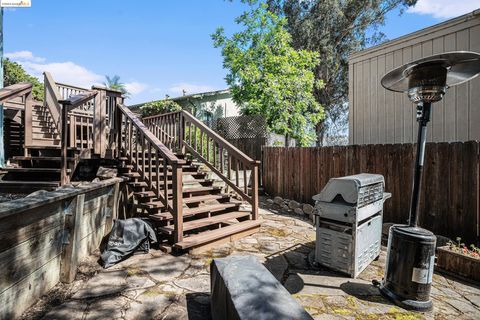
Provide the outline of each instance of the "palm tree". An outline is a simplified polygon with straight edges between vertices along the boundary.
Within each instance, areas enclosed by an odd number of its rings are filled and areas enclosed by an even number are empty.
[[[110,77],[106,75],[105,77],[106,81],[104,83],[105,86],[110,89],[114,90],[121,91],[124,97],[126,98],[130,96],[129,92],[126,89],[126,87],[124,83],[120,82],[120,77],[117,75],[112,76],[114,77]]]

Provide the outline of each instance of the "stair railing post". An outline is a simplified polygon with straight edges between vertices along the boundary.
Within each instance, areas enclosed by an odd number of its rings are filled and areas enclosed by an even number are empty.
[[[119,107],[119,104],[117,104],[114,109],[115,125],[116,138],[115,143],[116,144],[115,148],[116,152],[116,156],[117,158],[121,156],[121,137],[122,133],[121,129],[122,121],[122,113]]]
[[[94,101],[95,106],[94,109],[94,128],[93,132],[94,136],[94,153],[99,154],[102,158],[105,156],[106,146],[106,115],[107,117],[106,108],[107,98],[106,94],[106,90],[93,87],[98,93]]]
[[[174,243],[182,242],[183,238],[183,203],[182,199],[183,195],[182,184],[182,166],[175,162],[172,165],[172,191],[173,197],[172,201],[174,224]],[[166,185],[165,188],[169,188]]]
[[[24,116],[24,128],[25,132],[24,149],[24,155],[28,157],[28,149],[27,147],[32,145],[33,136],[32,129],[33,120],[32,119],[33,99],[33,95],[31,90],[30,92],[26,94],[24,102],[25,103]]]
[[[257,221],[258,217],[258,205],[259,201],[258,192],[258,180],[259,182],[258,173],[259,163],[258,161],[254,161],[252,169],[252,193],[251,198],[252,196],[252,219]],[[243,182],[246,184],[247,182],[248,181]]]
[[[185,119],[182,111],[180,111],[179,116],[179,149],[182,154],[185,154],[184,138],[185,132]]]
[[[68,108],[66,104],[62,104],[61,111],[61,130],[60,134],[61,138],[61,185],[67,184],[69,179],[67,173],[67,161],[68,127],[68,123],[67,119],[68,115]]]

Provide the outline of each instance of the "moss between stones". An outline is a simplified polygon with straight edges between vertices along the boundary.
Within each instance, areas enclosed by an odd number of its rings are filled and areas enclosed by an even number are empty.
[[[135,267],[129,267],[131,268],[127,268],[127,277],[131,277],[142,273],[144,272],[140,269]]]
[[[176,295],[175,293],[170,291],[166,291],[162,290],[159,286],[153,286],[144,291],[141,295],[149,297],[155,297],[161,295],[165,296],[170,299],[171,298],[175,297]]]
[[[276,228],[266,228],[265,232],[266,231],[269,234],[276,237],[287,237],[290,233],[284,230]]]

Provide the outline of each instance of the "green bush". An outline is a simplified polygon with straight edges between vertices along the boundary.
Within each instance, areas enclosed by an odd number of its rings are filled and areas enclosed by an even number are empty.
[[[142,116],[142,117],[146,117],[161,114],[172,112],[179,111],[182,109],[180,105],[174,101],[172,100],[164,99],[166,100],[162,100],[150,102],[145,104],[140,108]]]
[[[8,58],[3,61],[4,75],[4,87],[11,85],[22,82],[28,82],[33,84],[32,92],[34,98],[39,101],[43,101],[44,97],[44,85],[37,78],[30,75],[23,69],[21,65],[15,62],[11,61]]]

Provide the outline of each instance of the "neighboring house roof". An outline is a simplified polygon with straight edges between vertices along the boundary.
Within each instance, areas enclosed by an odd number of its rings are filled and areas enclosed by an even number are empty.
[[[176,102],[180,102],[184,100],[195,99],[202,99],[210,97],[214,97],[220,95],[229,94],[231,93],[230,89],[222,89],[224,90],[219,90],[200,93],[191,94],[187,95],[184,95],[172,98],[169,97],[168,99]],[[166,100],[166,98],[162,99],[159,99],[141,103],[133,105],[130,106],[131,109],[135,109],[139,108],[145,104],[151,102]]]

